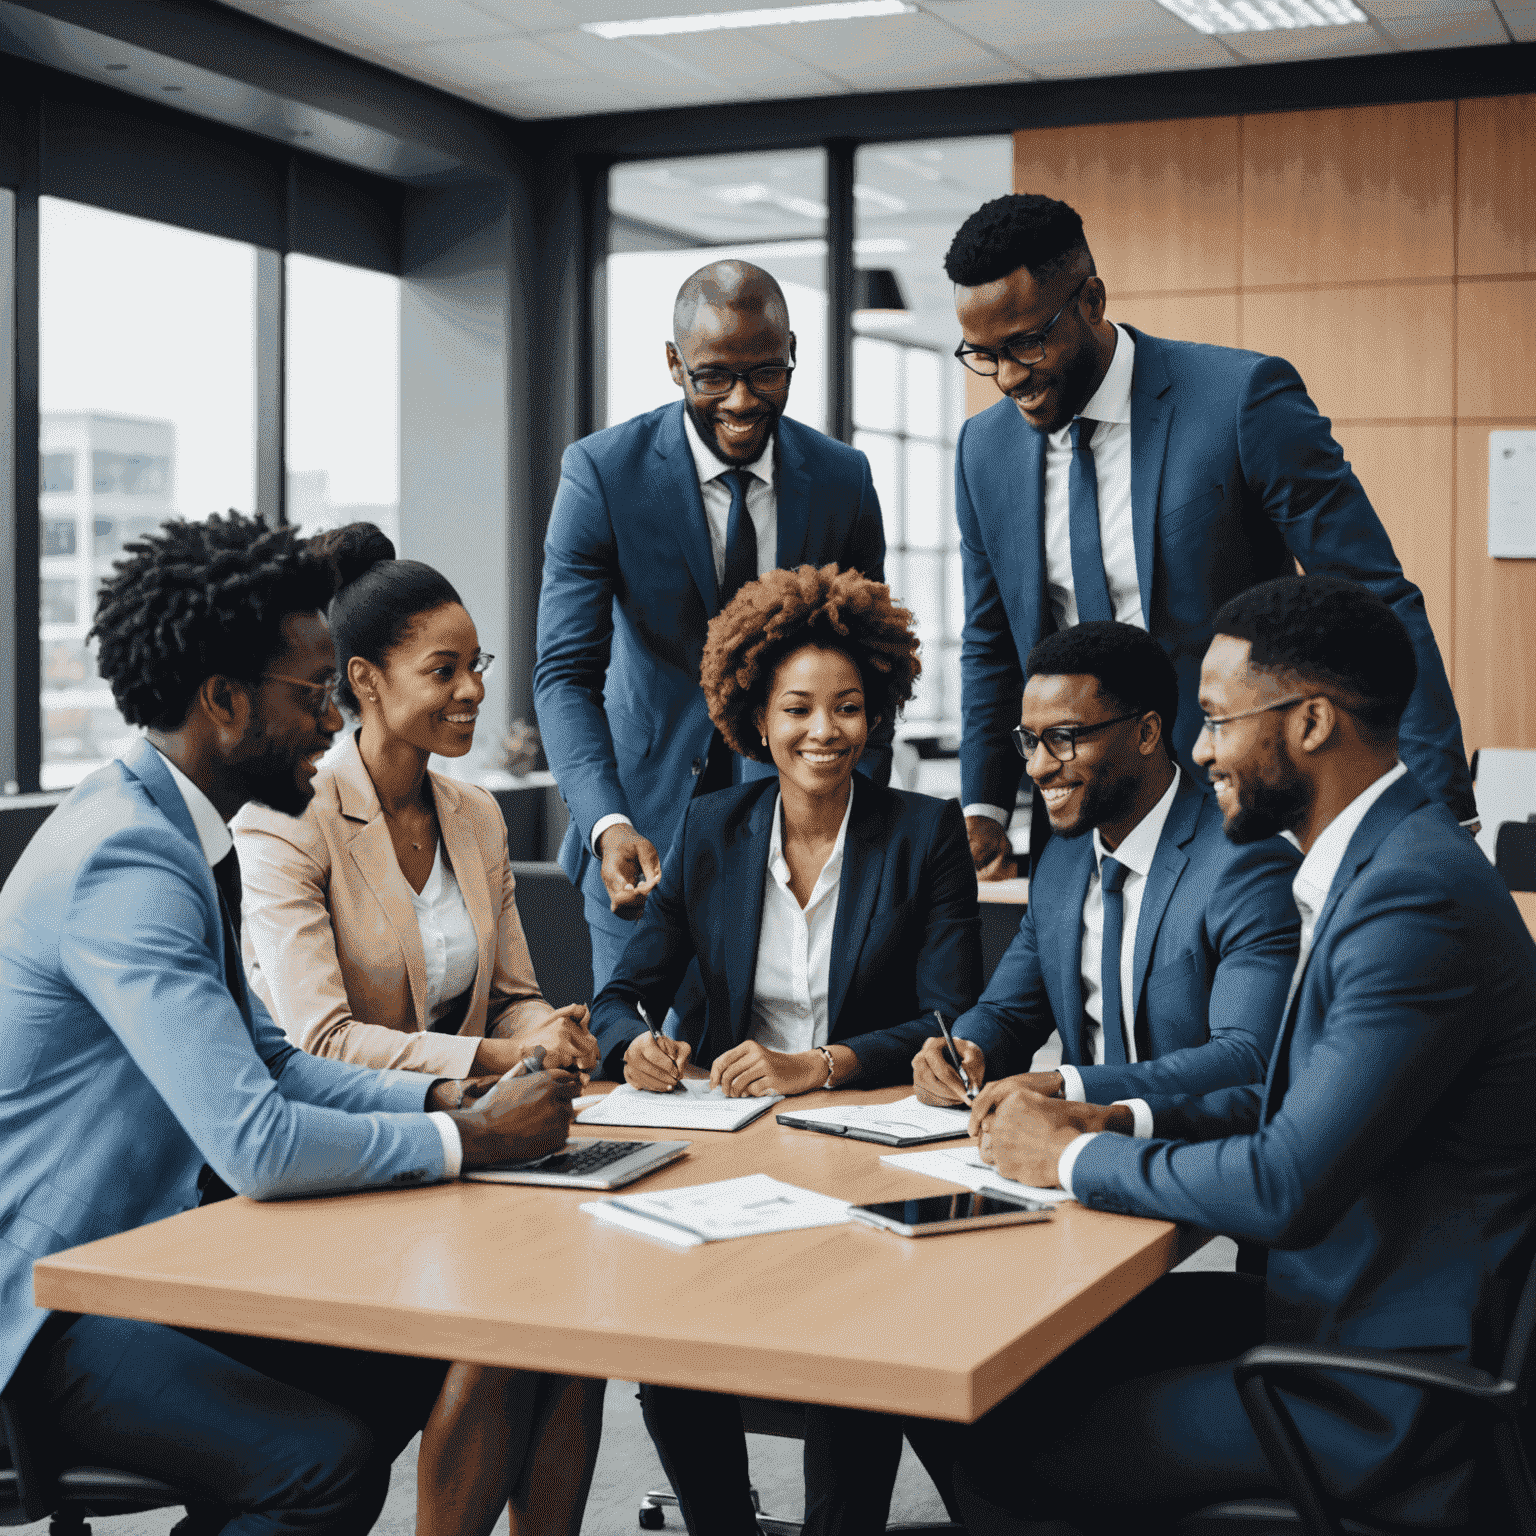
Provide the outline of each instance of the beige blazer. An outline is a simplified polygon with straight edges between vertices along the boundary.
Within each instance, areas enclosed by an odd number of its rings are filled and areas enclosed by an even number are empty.
[[[553,1011],[539,992],[516,907],[505,823],[488,791],[429,772],[442,840],[479,942],[479,962],[470,1004],[457,1036],[427,1031],[425,958],[410,888],[400,869],[376,792],[353,737],[348,734],[334,759],[315,778],[313,800],[298,819],[249,803],[231,823],[243,884],[243,955],[249,983],[292,1042],[310,1053],[374,1067],[406,1068],[454,1078],[468,1077],[479,1038],[539,1022]]]

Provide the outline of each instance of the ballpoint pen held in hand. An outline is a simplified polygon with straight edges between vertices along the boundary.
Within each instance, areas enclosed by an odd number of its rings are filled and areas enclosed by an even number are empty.
[[[977,1093],[960,1059],[959,1053],[948,1025],[940,1011],[936,1008],[932,1013],[938,1022],[945,1045],[946,1055],[957,1073],[963,1086],[966,1102],[971,1103],[975,1101]]]
[[[652,1020],[644,1004],[637,1000],[635,1004],[637,1013],[645,1024],[653,1040],[661,1051],[670,1058],[672,1054],[667,1049],[664,1036]],[[682,1085],[680,1072],[674,1088]],[[674,1070],[676,1070],[676,1065],[674,1060]]]

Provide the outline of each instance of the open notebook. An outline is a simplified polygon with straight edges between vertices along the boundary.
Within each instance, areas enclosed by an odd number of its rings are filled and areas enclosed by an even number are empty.
[[[719,1089],[710,1090],[707,1079],[686,1079],[680,1091],[657,1094],[622,1083],[598,1103],[578,1113],[577,1124],[593,1126],[726,1131],[736,1131],[768,1111],[782,1096],[731,1098]]]
[[[969,1136],[969,1109],[927,1106],[911,1096],[891,1104],[875,1105],[848,1105],[824,1108],[798,1109],[777,1115],[778,1123],[792,1127],[900,1147]]]

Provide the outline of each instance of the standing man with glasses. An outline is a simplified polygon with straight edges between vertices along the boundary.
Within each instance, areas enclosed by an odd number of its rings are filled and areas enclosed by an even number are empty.
[[[1132,625],[1093,621],[1048,636],[1028,656],[1021,723],[1012,734],[1025,770],[1040,792],[1054,835],[1044,848],[1020,928],[978,1003],[953,1029],[972,1086],[996,1085],[989,1096],[1021,1090],[1093,1104],[1130,1103],[1139,1135],[1150,1134],[1149,1096],[1204,1093],[1263,1080],[1298,951],[1299,919],[1290,889],[1300,859],[1293,845],[1273,835],[1239,848],[1224,836],[1220,807],[1174,759],[1165,726],[1179,713],[1179,684],[1172,661],[1153,637]],[[963,1086],[936,1038],[914,1057],[914,1084],[925,1103],[965,1104]],[[1061,1034],[1063,1063],[1054,1071],[1030,1072],[1031,1057],[1055,1029]]]
[[[962,656],[962,797],[977,870],[984,880],[1013,873],[1007,833],[1022,768],[1009,740],[1023,679],[1019,662],[1043,636],[1085,620],[1116,620],[1150,630],[1175,662],[1183,703],[1169,733],[1177,757],[1188,768],[1200,721],[1196,701],[1200,665],[1221,603],[1261,581],[1302,569],[1351,577],[1391,605],[1413,638],[1419,681],[1402,724],[1402,756],[1430,794],[1470,825],[1477,813],[1456,709],[1420,591],[1407,579],[1366,494],[1290,363],[1254,352],[1160,339],[1108,320],[1106,287],[1096,270],[1079,215],[1065,203],[1035,195],[1010,195],[985,204],[958,230],[946,258],[963,339],[955,355],[972,371],[994,379],[1004,399],[966,424],[957,447],[956,497],[966,601]],[[1046,832],[1037,798],[1030,848],[1037,857]]]
[[[582,893],[592,940],[594,993],[611,977],[690,798],[774,771],[732,754],[710,721],[698,678],[707,624],[743,585],[771,568],[834,564],[882,581],[885,535],[866,456],[784,415],[795,362],[795,340],[782,290],[770,273],[740,261],[720,261],[694,272],[677,293],[666,361],[683,400],[592,435],[567,449],[546,539],[534,683],[535,706],[548,759],[571,815],[559,862]],[[888,753],[866,751],[864,767],[888,772]]]

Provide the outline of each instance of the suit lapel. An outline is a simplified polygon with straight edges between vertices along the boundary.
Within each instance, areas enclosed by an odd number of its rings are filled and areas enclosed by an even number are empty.
[[[1132,455],[1131,474],[1133,537],[1139,591],[1144,622],[1151,623],[1156,519],[1161,479],[1173,411],[1169,381],[1157,339],[1131,331],[1136,347],[1133,371],[1131,403]]]
[[[1039,954],[1056,956],[1056,996],[1052,998],[1058,1029],[1062,1036],[1065,1059],[1083,1061],[1083,997],[1081,971],[1081,950],[1084,934],[1082,916],[1089,881],[1094,868],[1093,841],[1090,835],[1072,842],[1055,841],[1058,857],[1068,862],[1061,896],[1050,901],[1043,919],[1037,916]]]
[[[730,942],[725,968],[731,1011],[731,1040],[713,1054],[748,1039],[752,999],[773,820],[778,798],[776,787],[761,793],[744,825],[738,825],[723,851],[720,873],[714,887],[721,899],[732,905],[738,918],[734,942]]]
[[[719,610],[715,564],[698,474],[683,425],[684,408],[680,401],[662,420],[654,448],[661,461],[655,498],[661,516],[671,524],[682,546],[688,568],[701,595],[707,616],[713,617]]]
[[[475,997],[488,994],[494,960],[500,892],[492,893],[489,886],[489,872],[469,818],[464,814],[461,794],[450,778],[433,773],[428,776],[435,800],[444,850],[451,864],[477,939],[478,965],[475,986]]]
[[[883,876],[886,843],[879,835],[881,820],[873,791],[860,784],[858,775],[853,776],[853,806],[843,852],[829,976],[828,1007],[829,1034],[837,1035],[837,1022],[848,993],[862,946],[873,918]]]
[[[1183,774],[1156,848],[1139,909],[1133,957],[1133,1018],[1139,1019],[1141,1000],[1156,934],[1176,886],[1189,861],[1185,848],[1196,832],[1202,808],[1207,800],[1187,774]]]
[[[803,446],[798,437],[798,424],[786,418],[780,418],[777,434],[777,458],[775,470],[776,536],[776,563],[780,568],[793,569],[809,560],[805,546],[809,519],[810,476],[806,469]]]

